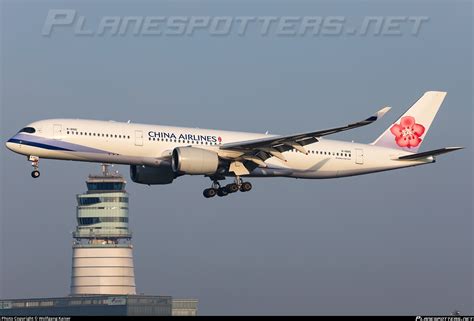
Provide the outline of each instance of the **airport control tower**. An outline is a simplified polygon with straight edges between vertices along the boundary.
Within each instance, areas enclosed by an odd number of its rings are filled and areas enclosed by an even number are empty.
[[[77,195],[77,227],[73,234],[74,241],[73,247],[71,287],[71,296],[16,299],[6,299],[0,298],[0,316],[83,316],[94,315],[103,316],[107,315],[118,316],[197,316],[198,299],[176,299],[170,296],[163,296],[136,294],[135,278],[131,239],[131,235],[128,224],[129,219],[128,208],[129,197],[125,189],[126,182],[122,176],[115,172],[108,172],[108,165],[102,165],[102,175],[89,175],[86,181],[87,187],[87,192]],[[32,273],[36,270],[32,267]]]
[[[73,235],[74,240],[73,249],[71,285],[71,295],[75,296],[80,295],[103,294],[121,295],[136,294],[134,269],[128,211],[128,195],[125,190],[126,180],[117,173],[108,172],[108,165],[102,165],[102,175],[90,175],[86,181],[87,187],[87,193],[77,195],[77,227]]]

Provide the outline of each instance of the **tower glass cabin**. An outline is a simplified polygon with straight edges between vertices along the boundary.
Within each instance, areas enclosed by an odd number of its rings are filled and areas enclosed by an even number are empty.
[[[120,174],[108,172],[107,165],[103,165],[102,175],[90,175],[86,181],[87,193],[77,195],[77,226],[74,233],[71,289],[71,295],[110,294],[136,294],[131,238],[132,236],[129,229],[128,200],[128,195],[125,189],[126,181]]]

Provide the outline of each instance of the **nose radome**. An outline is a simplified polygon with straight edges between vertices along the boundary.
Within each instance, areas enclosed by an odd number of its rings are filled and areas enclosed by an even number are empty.
[[[8,149],[13,151],[13,146],[14,144],[13,143],[8,141],[8,142],[5,143],[5,145]]]

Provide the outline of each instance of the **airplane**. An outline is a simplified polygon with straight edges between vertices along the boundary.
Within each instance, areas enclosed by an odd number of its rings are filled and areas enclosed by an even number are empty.
[[[282,177],[308,179],[319,179],[336,178],[366,174],[434,163],[438,155],[458,150],[464,147],[448,147],[422,152],[418,151],[447,93],[440,91],[428,91],[373,142],[366,144],[325,139],[325,136],[369,125],[382,117],[391,107],[384,107],[371,117],[345,126],[290,135],[276,135],[164,126],[106,121],[74,119],[51,119],[34,122],[26,126],[6,142],[6,147],[16,153],[27,156],[33,167],[32,178],[40,177],[39,158],[130,165],[130,175],[133,182],[150,185],[169,184],[179,177],[185,175],[202,175],[211,179],[211,186],[203,191],[204,198],[221,197],[240,191],[247,192],[252,189],[252,184],[242,178],[251,177]],[[219,182],[229,177],[235,180],[223,187]]]

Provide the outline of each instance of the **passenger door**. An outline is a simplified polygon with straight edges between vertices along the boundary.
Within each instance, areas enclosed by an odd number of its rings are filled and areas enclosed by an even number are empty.
[[[357,149],[359,148],[355,149],[356,155],[354,156],[356,156],[355,160],[356,164],[363,164],[364,162],[364,154],[363,149]]]
[[[143,146],[143,131],[141,130],[136,130],[135,133],[135,145],[138,146]]]
[[[53,138],[56,139],[62,139],[62,125],[60,124],[54,124],[53,127]]]

